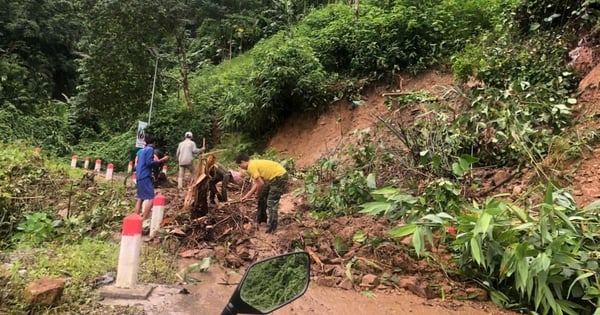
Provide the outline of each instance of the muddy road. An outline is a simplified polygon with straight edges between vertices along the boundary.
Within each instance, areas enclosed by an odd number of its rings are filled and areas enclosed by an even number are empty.
[[[319,286],[312,280],[305,295],[271,314],[296,315],[312,314],[329,315],[352,314],[448,314],[465,315],[514,314],[507,311],[501,310],[487,302],[479,302],[435,299],[429,300],[417,296],[409,292],[379,292],[375,291],[371,294],[362,293],[352,290],[347,290]],[[103,300],[105,305],[135,305],[145,311],[149,315],[159,315],[166,314],[177,315],[220,314],[242,276],[241,272],[225,269],[213,264],[207,272],[190,275],[200,282],[193,284],[185,284],[169,286],[157,285],[148,299],[139,301],[133,300]],[[195,263],[199,261],[185,259],[179,262],[183,265]]]

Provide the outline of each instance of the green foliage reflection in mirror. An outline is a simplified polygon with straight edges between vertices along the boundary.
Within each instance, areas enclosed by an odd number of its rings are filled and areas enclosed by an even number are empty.
[[[306,252],[296,252],[288,255],[279,256],[263,261],[251,266],[248,271],[240,290],[241,299],[248,304],[263,313],[269,313],[299,296],[303,294],[307,288],[309,279],[308,278],[307,266],[309,265],[309,258]]]

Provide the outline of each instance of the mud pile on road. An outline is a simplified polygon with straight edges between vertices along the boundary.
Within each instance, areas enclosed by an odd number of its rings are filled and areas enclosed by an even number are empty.
[[[255,203],[228,202],[210,206],[208,215],[192,220],[187,212],[183,211],[183,193],[169,189],[162,192],[172,201],[167,206],[167,215],[163,223],[163,230],[167,232],[162,234],[160,243],[184,258],[202,259],[209,257],[225,268],[243,268],[258,260],[277,254],[298,250],[306,250],[312,258],[312,276],[317,285],[359,291],[385,291],[406,290],[425,298],[470,298],[488,300],[487,293],[472,283],[466,283],[452,277],[444,271],[450,269],[451,263],[442,245],[431,248],[430,256],[423,258],[415,257],[410,239],[398,240],[392,238],[386,233],[392,228],[388,221],[367,216],[332,218],[316,220],[312,217],[308,206],[290,193],[284,195],[281,200],[278,230],[273,234],[265,233],[266,225],[256,225]],[[232,191],[233,200],[239,200],[239,191]]]

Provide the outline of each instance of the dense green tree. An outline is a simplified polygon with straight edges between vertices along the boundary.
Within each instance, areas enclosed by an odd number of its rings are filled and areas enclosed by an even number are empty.
[[[87,34],[82,44],[88,55],[83,61],[80,70],[83,78],[80,88],[80,106],[88,109],[91,115],[97,115],[107,122],[111,122],[111,127],[120,130],[126,129],[139,114],[144,112],[148,109],[151,93],[156,56],[152,53],[162,37],[161,29],[157,22],[156,13],[162,9],[161,1],[94,1],[86,4],[84,10],[87,14]]]
[[[30,0],[0,0],[0,106],[11,104],[22,110],[30,112],[34,110],[34,105],[45,104],[50,98],[65,99],[64,95],[73,95],[77,78],[74,60],[77,56],[74,47],[81,34],[81,19],[77,16],[76,8],[71,1],[59,0],[36,1]]]
[[[197,20],[200,23],[195,31],[195,39],[202,44],[203,61],[209,60],[214,64],[218,64],[225,60],[230,59],[250,49],[260,40],[271,36],[282,30],[289,29],[291,25],[302,19],[311,9],[320,7],[333,1],[311,0],[253,0],[249,1],[239,0],[199,0]]]
[[[110,125],[114,130],[126,130],[146,113],[152,100],[160,106],[166,106],[164,100],[168,94],[182,97],[183,101],[175,104],[185,104],[188,110],[194,110],[194,101],[189,85],[189,75],[210,64],[217,64],[234,57],[253,47],[259,40],[289,27],[313,7],[321,5],[321,1],[312,0],[292,1],[255,0],[251,1],[228,0],[214,1],[199,0],[179,1],[174,0],[160,1],[146,1],[132,0],[120,2],[89,0],[82,3],[82,10],[86,15],[86,35],[80,44],[86,55],[81,64],[80,71],[82,78],[78,97],[74,102],[79,122],[99,120]],[[157,74],[156,88],[154,85],[155,70]]]

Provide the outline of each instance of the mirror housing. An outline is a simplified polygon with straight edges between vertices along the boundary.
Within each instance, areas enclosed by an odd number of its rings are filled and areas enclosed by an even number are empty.
[[[249,267],[237,287],[223,311],[221,315],[232,315],[240,313],[249,314],[267,314],[288,304],[303,295],[307,290],[310,278],[310,258],[307,252],[299,251],[275,256],[256,262]]]

